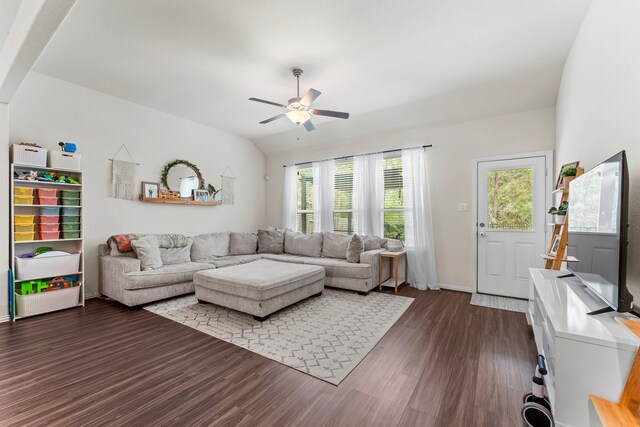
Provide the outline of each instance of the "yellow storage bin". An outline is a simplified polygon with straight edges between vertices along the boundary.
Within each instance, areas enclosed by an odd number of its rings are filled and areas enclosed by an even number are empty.
[[[33,225],[35,222],[35,215],[14,215],[14,224],[17,225]]]
[[[21,205],[19,204],[26,205],[32,205],[34,197],[32,196],[26,196],[14,195],[14,204]]]
[[[18,224],[14,225],[14,231],[20,233],[26,232],[33,233],[35,230],[35,224],[27,225],[16,225]]]
[[[14,195],[19,196],[33,196],[33,188],[19,187],[15,187],[14,190]]]
[[[14,236],[16,242],[25,241],[30,241],[34,240],[35,233],[33,232],[16,232],[15,231]]]

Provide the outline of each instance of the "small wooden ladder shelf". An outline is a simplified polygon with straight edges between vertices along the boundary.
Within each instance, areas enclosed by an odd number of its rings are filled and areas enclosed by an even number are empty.
[[[590,394],[590,398],[602,423],[606,427],[623,427],[640,426],[640,348],[637,353],[619,402],[616,403]],[[623,318],[620,321],[640,339],[640,321]]]
[[[564,224],[555,224],[554,226],[551,240],[547,254],[541,255],[546,261],[545,268],[547,269],[560,270],[563,262],[575,262],[579,261],[575,257],[566,256],[566,250],[568,238],[568,218],[569,212],[566,213]],[[569,202],[569,183],[576,177],[565,177],[564,180],[562,189],[555,190],[554,193],[557,193],[561,191],[561,197],[558,206],[559,206],[566,201]],[[560,240],[556,255],[551,255],[551,251],[554,243],[555,236],[560,234]],[[584,168],[577,168],[576,178],[584,173]]]

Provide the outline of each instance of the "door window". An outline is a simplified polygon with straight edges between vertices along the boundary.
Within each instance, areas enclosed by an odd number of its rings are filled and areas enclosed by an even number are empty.
[[[533,167],[491,170],[487,174],[488,193],[487,204],[487,226],[488,230],[509,231],[533,231]]]

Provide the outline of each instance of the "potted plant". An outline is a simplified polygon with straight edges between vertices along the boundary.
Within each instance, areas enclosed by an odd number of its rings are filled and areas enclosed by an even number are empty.
[[[564,224],[565,222],[568,206],[568,201],[563,201],[558,208],[554,207],[550,208],[548,213],[552,215],[554,224]]]
[[[572,166],[568,166],[562,169],[560,174],[562,178],[562,186],[564,187],[568,186],[570,182],[574,179],[577,173],[577,168]]]

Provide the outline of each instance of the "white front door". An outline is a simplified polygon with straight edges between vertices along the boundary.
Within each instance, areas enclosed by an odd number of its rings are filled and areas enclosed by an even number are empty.
[[[529,268],[542,266],[542,260],[538,255],[546,252],[545,243],[546,193],[545,156],[536,156],[501,160],[481,161],[477,163],[477,255],[478,292],[488,294],[519,298],[529,298]]]

